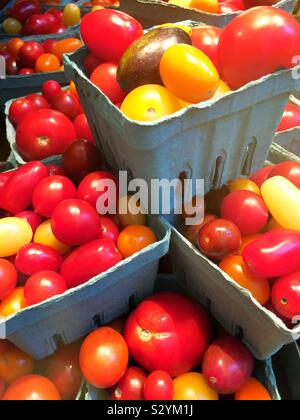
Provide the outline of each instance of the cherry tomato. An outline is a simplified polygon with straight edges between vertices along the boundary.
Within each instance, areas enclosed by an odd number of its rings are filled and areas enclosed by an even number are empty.
[[[277,280],[275,284],[272,289],[272,303],[275,309],[279,314],[287,319],[292,320],[298,316],[300,312],[300,273],[298,270],[297,272],[281,278]]]
[[[17,57],[19,53],[20,48],[24,45],[24,41],[20,38],[11,38],[7,44],[7,52],[13,56],[13,57]]]
[[[243,343],[234,337],[228,336],[214,341],[205,353],[202,366],[203,375],[207,383],[212,388],[219,393],[227,395],[232,394],[240,390],[248,381],[252,374],[254,366],[254,360],[252,355]]]
[[[155,233],[147,226],[132,225],[125,228],[120,234],[118,238],[117,244],[118,248],[124,259],[129,257],[147,247],[156,242],[157,240]]]
[[[24,290],[24,294],[28,305],[34,305],[44,301],[54,296],[60,295],[64,293],[67,289],[67,285],[63,277],[54,271],[47,270],[45,271],[40,271],[32,275],[26,282]]]
[[[235,400],[240,401],[268,401],[272,400],[271,396],[268,390],[256,379],[252,377],[246,383],[239,391],[235,393]]]
[[[21,23],[25,23],[27,19],[31,17],[33,15],[38,14],[42,11],[40,2],[36,1],[28,0],[21,0],[23,1],[19,1],[15,2],[11,10],[11,14],[13,18],[18,20]]]
[[[47,39],[42,43],[42,47],[43,47],[45,53],[53,54],[53,49],[57,42],[56,40],[51,39]]]
[[[49,14],[36,14],[27,19],[23,27],[22,34],[25,35],[45,35],[51,33],[52,33],[53,24],[54,26],[57,22],[56,19],[53,15]]]
[[[18,73],[20,75],[28,75],[33,74],[35,73],[33,69],[29,68],[25,68],[21,69]]]
[[[268,165],[257,171],[255,173],[251,175],[249,179],[252,181],[260,188],[264,182],[268,179],[270,171],[274,168],[274,165]]]
[[[129,367],[119,382],[115,386],[111,391],[109,397],[110,400],[144,400],[144,386],[147,376],[145,372],[141,369],[137,367]]]
[[[114,104],[116,104],[123,101],[126,96],[126,92],[122,90],[117,80],[117,70],[118,66],[116,64],[108,63],[103,63],[96,68],[91,75],[90,79],[110,100]]]
[[[6,391],[4,395],[3,400],[28,400],[60,400],[60,396],[54,384],[48,379],[42,376],[38,375],[27,375],[17,380],[10,385]]]
[[[13,255],[17,253],[21,247],[31,242],[33,234],[31,227],[25,220],[20,219],[16,217],[5,217],[0,220],[0,257],[8,257]]]
[[[81,347],[80,354],[80,367],[85,379],[95,387],[103,389],[112,387],[120,380],[126,371],[128,364],[129,355],[127,345],[123,337],[116,331],[108,327],[102,327],[90,334],[84,341]]]
[[[34,369],[34,360],[27,354],[15,346],[11,344],[3,351],[0,351],[0,376],[3,380],[6,385],[8,385],[19,378],[32,373]]]
[[[69,144],[76,140],[77,136],[72,122],[64,115],[56,110],[44,109],[40,109],[32,112],[24,117],[18,126],[16,134],[16,141],[19,152],[25,160],[31,160],[35,159],[39,160],[44,159],[50,156],[61,154]]]
[[[49,105],[45,98],[39,94],[29,94],[31,95],[27,95],[26,98],[28,100],[34,105],[34,109],[44,109],[49,107]]]
[[[300,163],[299,163],[292,161],[286,161],[274,166],[273,166],[267,178],[271,178],[277,176],[281,176],[287,179],[291,182],[299,189],[300,187]]]
[[[4,32],[8,35],[15,35],[20,34],[22,30],[22,26],[20,22],[17,20],[12,18],[8,18],[4,20],[2,26]]]
[[[75,38],[66,38],[68,39],[61,40],[56,43],[53,49],[53,54],[57,56],[57,57],[62,63],[63,58],[63,54],[66,54],[71,53],[82,47],[82,43],[79,39]]]
[[[62,263],[62,258],[58,251],[48,246],[40,244],[32,243],[21,248],[17,254],[15,261],[16,267],[20,272],[29,276],[37,273],[43,271],[58,271]]]
[[[69,255],[64,261],[61,267],[61,275],[67,282],[69,288],[75,287],[86,282],[92,278],[101,274],[113,267],[121,261],[122,257],[113,241],[108,239],[101,239],[92,241],[78,248]],[[77,267],[81,267],[80,271]]]
[[[74,122],[74,126],[77,134],[78,139],[80,139],[87,140],[94,144],[94,138],[89,125],[85,114],[83,113],[84,114],[80,114],[75,118]]]
[[[215,260],[220,260],[231,254],[237,252],[241,244],[241,234],[237,226],[233,223],[228,220],[222,219],[216,219],[206,224],[199,232],[198,240],[198,244],[199,250],[207,256]]]
[[[42,223],[42,219],[41,216],[36,213],[32,211],[25,211],[18,213],[14,216],[20,218],[28,222],[31,227],[33,234],[34,234],[39,225]]]
[[[242,237],[242,241],[239,249],[237,253],[238,255],[242,256],[245,248],[248,244],[260,238],[261,238],[262,235],[260,234],[256,234],[254,235],[250,235]]]
[[[280,132],[291,129],[292,128],[300,126],[300,107],[295,105],[296,104],[288,103],[286,106],[283,116],[279,125],[277,129],[278,132]]]
[[[24,295],[24,287],[17,287],[9,296],[0,303],[0,316],[4,317],[8,317],[14,314],[27,307],[28,306]]]
[[[125,227],[132,225],[147,225],[147,216],[140,209],[140,208],[132,197],[128,196],[125,196],[119,199],[118,206],[118,212],[119,220],[122,226]]]
[[[52,26],[52,28],[51,33],[60,34],[64,33],[67,29],[62,23],[56,23],[56,24]]]
[[[27,114],[33,111],[35,108],[34,104],[29,100],[27,99],[17,99],[12,102],[12,103],[9,109],[9,118],[12,123],[16,126],[17,126],[23,117]]]
[[[145,400],[157,400],[155,401],[164,400],[173,400],[174,392],[174,387],[172,378],[166,371],[158,370],[151,373],[147,378],[144,385],[144,394]]]
[[[269,213],[267,208],[262,198],[256,194],[250,191],[241,190],[230,193],[223,201],[221,211],[222,218],[230,220],[237,225],[242,235],[249,235],[257,233],[267,225]]]
[[[176,400],[219,400],[218,394],[207,384],[203,376],[199,373],[194,372],[190,372],[181,375],[174,379],[174,395],[173,399]]]
[[[25,67],[34,68],[37,60],[44,52],[43,48],[38,42],[32,41],[27,41],[29,42],[25,42],[23,46],[21,47],[19,51],[19,55],[20,61],[23,67]]]
[[[184,235],[188,241],[189,240],[194,246],[197,246],[199,233],[202,227],[203,227],[208,223],[215,220],[216,216],[208,214],[203,218],[205,219],[200,218],[200,221],[193,225],[187,226],[185,229]]]
[[[76,187],[67,177],[57,175],[55,176],[50,176],[41,181],[36,187],[33,193],[32,202],[34,208],[36,212],[45,217],[50,218],[56,206],[61,202],[68,199],[76,198],[77,194]]]
[[[84,67],[89,77],[91,75],[96,68],[97,67],[102,63],[102,60],[95,56],[91,53],[88,53],[84,59],[83,62]]]
[[[18,66],[19,60],[15,58],[8,58],[10,59],[6,60],[6,74],[9,76],[18,74]]]
[[[55,8],[52,8],[46,11],[48,12],[45,12],[51,14],[55,17],[58,22],[61,22],[63,14],[63,11],[60,10]]]
[[[66,253],[70,248],[68,245],[64,244],[58,240],[57,239],[54,235],[51,228],[51,220],[46,220],[48,221],[43,222],[37,229],[34,236],[34,242],[38,244],[42,244],[50,247],[55,249],[62,255],[66,254]]]
[[[208,56],[213,63],[220,74],[220,70],[218,60],[218,45],[220,36],[222,32],[222,29],[212,26],[208,26],[203,26],[193,27],[191,37],[193,46],[197,48],[201,51]]]
[[[100,216],[100,222],[101,226],[100,231],[100,238],[103,239],[107,239],[112,240],[116,245],[118,240],[119,234],[119,230],[115,222],[108,217],[102,216]]]
[[[55,96],[51,102],[50,107],[51,105],[51,108],[56,110],[67,116],[69,119],[73,120],[79,115],[82,113],[82,109],[78,100],[74,95],[69,92],[65,91],[62,91],[62,92]],[[77,139],[77,135],[76,133],[76,137]]]
[[[259,195],[260,195],[260,189],[256,183],[255,185],[255,182],[249,179],[241,178],[237,178],[239,179],[232,180],[228,182],[228,185],[230,192],[238,191],[243,190],[251,191]]]
[[[138,38],[143,35],[143,29],[138,21],[126,14],[116,10],[103,9],[86,15],[81,19],[81,37],[88,48],[94,55],[107,62],[115,62],[117,63],[127,48]]]
[[[73,3],[68,3],[65,7],[63,11],[62,21],[64,25],[64,26],[68,27],[77,25],[80,23],[81,17],[81,12],[80,7]]]
[[[37,60],[35,66],[35,71],[44,73],[47,72],[52,72],[59,71],[61,66],[59,59],[53,54],[51,54],[43,53]]]
[[[48,102],[51,102],[54,97],[62,92],[61,85],[60,87],[59,83],[53,80],[49,80],[45,82],[42,87],[42,91],[43,95]]]
[[[263,306],[269,299],[270,295],[270,285],[267,279],[262,277],[254,276],[248,269],[246,264],[241,256],[235,255],[237,256],[230,256],[221,261],[219,267],[226,273],[238,284],[242,287],[248,290],[257,301]]]
[[[12,293],[16,286],[17,282],[17,272],[13,264],[9,261],[5,259],[0,258],[0,301],[4,299]]]
[[[105,211],[107,206],[109,206],[111,202],[113,203],[117,203],[118,189],[118,182],[116,178],[109,172],[103,171],[97,171],[91,173],[81,180],[78,189],[78,197],[81,199],[86,201],[96,208],[99,214],[104,215],[111,212]]]

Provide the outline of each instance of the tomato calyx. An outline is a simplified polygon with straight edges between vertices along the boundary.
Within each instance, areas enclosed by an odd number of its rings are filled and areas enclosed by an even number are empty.
[[[139,333],[139,336],[142,341],[146,342],[150,341],[153,335],[149,330],[147,330],[141,329]]]

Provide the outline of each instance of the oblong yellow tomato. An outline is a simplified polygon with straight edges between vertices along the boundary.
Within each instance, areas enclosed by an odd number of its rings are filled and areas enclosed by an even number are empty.
[[[237,178],[239,179],[231,180],[228,182],[228,186],[231,193],[232,192],[236,191],[245,190],[250,191],[255,193],[258,195],[260,195],[260,189],[256,183],[248,179],[244,178]]]
[[[174,386],[174,400],[218,400],[219,398],[217,393],[212,389],[209,386],[206,382],[202,374],[195,372],[191,372],[179,376],[173,380]]]
[[[217,14],[219,13],[219,4],[218,0],[191,0],[189,8],[195,8],[202,11],[207,11],[205,12]]]
[[[167,49],[163,55],[160,64],[160,75],[163,82],[167,89],[183,101],[191,103],[198,103],[212,98],[214,95],[220,83],[220,78],[217,69],[207,55],[193,46],[182,44],[176,44]]]
[[[300,231],[300,190],[286,178],[279,176],[275,176],[264,182],[261,188],[261,194],[270,212],[277,223],[284,228],[293,230]]]
[[[166,116],[172,114],[181,109],[181,104],[177,98],[163,86],[152,84],[140,86],[129,93],[124,100],[121,107],[121,111],[129,118],[133,120],[146,122],[153,121]]]
[[[39,226],[36,231],[34,237],[34,242],[37,243],[49,246],[55,249],[62,255],[64,255],[70,248],[69,246],[64,244],[58,240],[57,240],[52,231],[51,224],[51,220],[47,220],[40,225]]]
[[[15,217],[7,217],[0,220],[0,257],[8,257],[13,255],[17,253],[19,249],[31,242],[33,234],[31,227],[28,222],[22,219]]]

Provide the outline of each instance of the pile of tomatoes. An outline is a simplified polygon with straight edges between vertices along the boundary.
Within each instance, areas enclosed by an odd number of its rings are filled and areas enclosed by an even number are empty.
[[[51,400],[66,399],[75,399],[82,377],[95,387],[104,391],[107,400],[217,400],[221,398],[240,400],[272,400],[269,392],[253,375],[254,360],[252,355],[241,341],[228,335],[219,326],[214,327],[209,315],[200,305],[180,294],[172,292],[159,292],[146,299],[125,318],[117,319],[107,326],[99,328],[90,334],[81,342],[61,348],[56,354],[44,360],[36,362],[23,352],[5,341],[0,342],[0,399],[6,400],[37,399]]]
[[[73,3],[67,4],[63,11],[55,8],[51,8],[44,13],[42,11],[42,6],[39,0],[17,0],[11,9],[8,11],[11,17],[5,19],[2,25],[3,31],[8,35],[14,35],[21,34],[25,36],[32,35],[43,35],[61,33],[65,31],[69,27],[79,24],[81,19],[81,11],[79,7]]]
[[[49,39],[43,42],[31,41],[25,41],[20,38],[13,38],[8,43],[0,45],[0,55],[5,58],[6,64],[6,73],[8,76],[21,75],[28,75],[36,73],[54,72],[63,70],[63,54],[73,52],[82,46],[82,42],[76,38],[68,38],[61,40],[57,40]]]
[[[293,328],[298,319],[300,312],[300,266],[299,262],[300,240],[300,222],[298,208],[300,201],[300,164],[292,161],[287,161],[274,166],[267,166],[255,173],[248,179],[241,178],[230,182],[220,190],[208,193],[205,200],[206,212],[204,220],[186,228],[185,235],[202,253],[217,263],[221,269],[231,277],[238,284],[249,291],[258,302],[274,313],[285,322],[287,326]]]

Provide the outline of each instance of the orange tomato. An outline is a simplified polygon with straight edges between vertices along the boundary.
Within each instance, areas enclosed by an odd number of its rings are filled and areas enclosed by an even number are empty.
[[[219,267],[225,272],[238,284],[242,287],[248,290],[259,303],[263,306],[269,300],[270,296],[270,285],[267,279],[259,278],[254,276],[250,274],[246,265],[242,257],[238,255],[234,256],[230,256],[221,261]]]
[[[255,235],[250,235],[242,237],[242,242],[239,249],[237,253],[238,255],[242,256],[244,250],[247,245],[257,239],[261,237],[261,234],[253,234]]]
[[[70,83],[69,91],[78,99],[79,99],[79,95],[78,94],[75,83],[72,80]]]
[[[243,178],[239,178],[235,180],[231,180],[228,182],[228,186],[231,193],[232,192],[241,190],[245,190],[253,192],[261,196],[260,189],[257,184],[249,179]]]
[[[56,55],[58,59],[62,62],[63,58],[63,54],[71,53],[82,47],[82,43],[79,39],[75,38],[67,38],[69,39],[64,39],[57,42],[54,47],[53,50],[53,54]]]
[[[271,218],[269,222],[267,227],[267,231],[276,230],[287,230],[279,224],[274,218]]]
[[[176,44],[167,49],[163,55],[160,64],[160,74],[163,82],[167,89],[183,101],[191,103],[198,103],[209,99],[213,97],[220,83],[220,77],[212,61],[203,52],[192,46],[184,44]]]
[[[221,97],[225,95],[223,94],[230,92],[231,90],[227,84],[224,81],[220,80],[220,83],[217,90],[216,91],[214,97],[213,95],[213,99],[216,99]]]
[[[70,248],[70,247],[57,240],[52,231],[51,224],[51,220],[48,220],[39,225],[35,233],[33,242],[49,246],[55,249],[62,255],[64,255]]]
[[[172,114],[182,108],[177,98],[163,86],[151,84],[152,85],[147,85],[141,86],[131,91],[124,100],[121,106],[121,111],[129,118],[133,120],[146,122],[153,121],[166,116]]]
[[[125,196],[127,197],[123,197],[119,200],[118,207],[118,217],[120,222],[123,227],[126,227],[132,225],[146,225],[147,223],[147,216],[141,212],[138,206],[133,202],[131,197],[129,196]]]
[[[20,49],[24,44],[24,41],[20,38],[12,38],[7,44],[7,50],[12,56],[17,57]]]
[[[147,226],[141,226],[133,225],[125,228],[120,234],[118,238],[117,246],[123,258],[127,258],[136,253],[140,251],[146,247],[156,242],[157,240],[155,233]]]
[[[218,394],[207,384],[202,374],[194,372],[190,372],[179,376],[173,380],[174,388],[174,395],[173,400],[219,400]]]
[[[0,352],[0,378],[2,378],[7,385],[8,385],[17,379],[25,375],[31,374],[34,369],[34,360],[27,354],[20,349],[13,345],[11,345],[5,350]]]
[[[7,317],[14,314],[27,307],[27,303],[25,299],[24,292],[24,287],[18,287],[5,299],[0,303],[0,316],[5,317]]]
[[[35,71],[38,72],[43,72],[41,73],[50,72],[59,71],[61,66],[59,59],[53,54],[45,53],[40,56],[37,60],[35,64]]]
[[[19,400],[38,400],[42,401],[51,400],[59,400],[61,399],[58,391],[54,384],[50,380],[45,377],[38,375],[27,375],[18,379],[11,384],[6,391],[3,397],[3,400],[10,400],[14,401]]]
[[[235,400],[245,401],[264,400],[272,400],[272,399],[268,391],[258,380],[254,378],[250,378],[247,382],[235,395]]]
[[[190,5],[189,7],[198,9],[202,11],[207,11],[205,12],[217,14],[219,13],[219,4],[218,0],[191,0]]]

